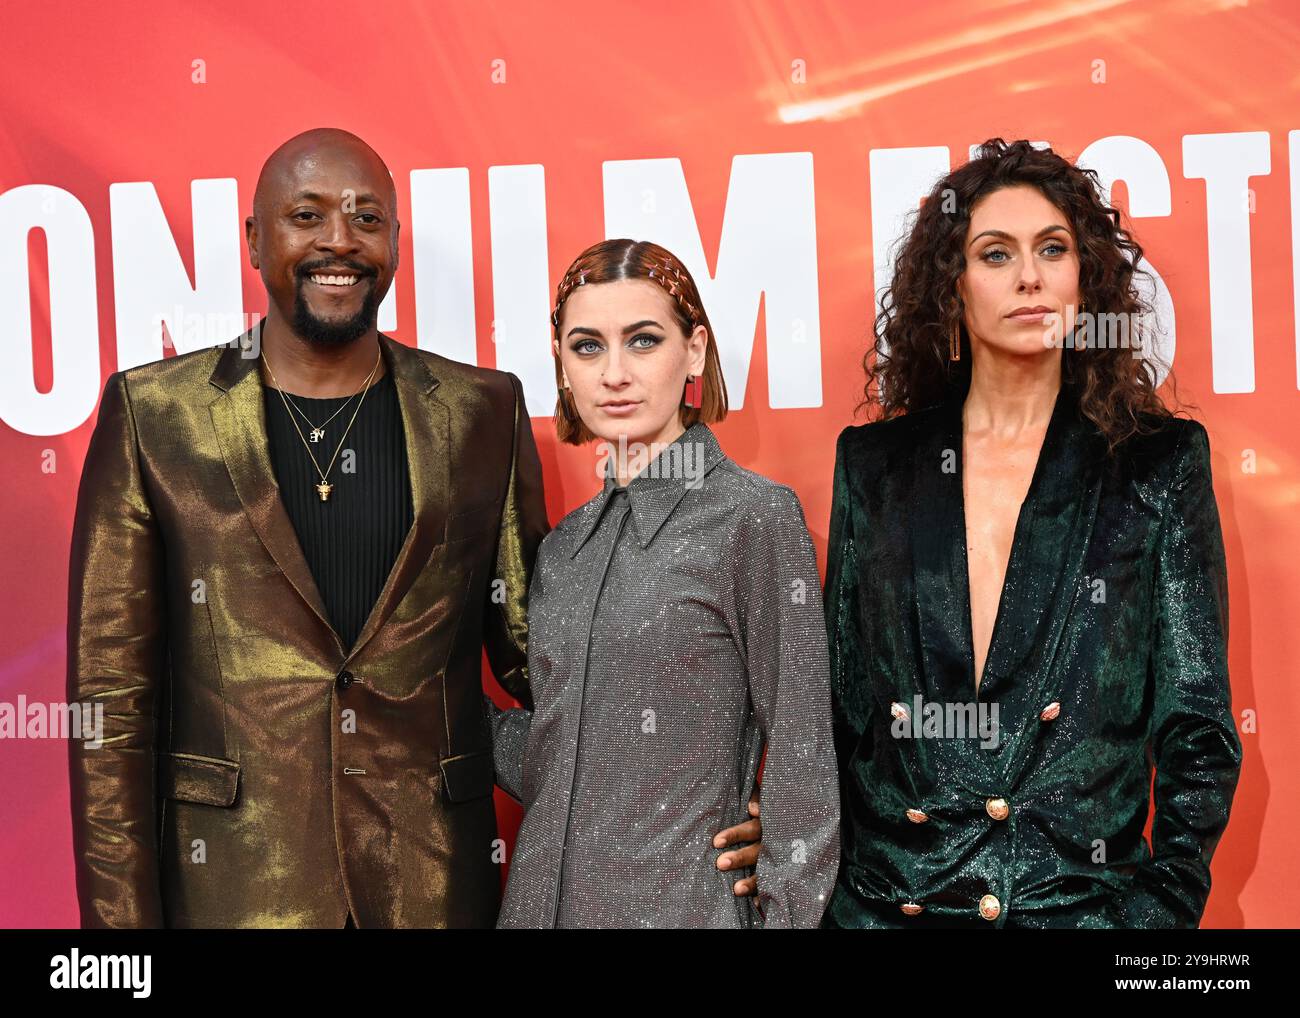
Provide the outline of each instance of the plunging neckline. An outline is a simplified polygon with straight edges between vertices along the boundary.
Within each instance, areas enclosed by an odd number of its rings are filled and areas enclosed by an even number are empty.
[[[967,677],[974,688],[976,701],[985,685],[984,680],[1004,622],[1007,589],[1022,556],[1023,538],[1033,511],[1033,503],[1044,472],[1045,453],[1061,410],[1065,387],[1062,382],[1040,444],[1033,472],[1024,497],[1017,511],[1017,517],[997,599],[997,607],[986,650],[980,675],[976,678],[973,627],[973,608],[970,581],[965,489],[964,484],[965,473],[964,396],[955,404],[957,456],[957,495],[960,524],[961,567],[959,571],[964,601]]]

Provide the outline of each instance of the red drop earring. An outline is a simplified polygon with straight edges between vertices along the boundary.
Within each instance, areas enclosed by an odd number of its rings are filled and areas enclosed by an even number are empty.
[[[702,378],[698,375],[688,375],[683,400],[685,406],[689,408],[698,408],[702,406]]]

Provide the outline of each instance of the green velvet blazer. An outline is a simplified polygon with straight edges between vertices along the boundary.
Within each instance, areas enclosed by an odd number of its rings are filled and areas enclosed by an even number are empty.
[[[1019,518],[980,689],[975,691],[964,519],[960,396],[921,412],[843,430],[837,445],[825,599],[831,654],[835,737],[842,797],[842,863],[823,925],[831,927],[976,926],[1195,927],[1210,891],[1210,858],[1226,825],[1240,767],[1241,747],[1230,706],[1226,567],[1206,430],[1193,420],[1162,419],[1153,434],[1130,437],[1110,455],[1100,434],[1079,412],[1074,388],[1063,384]],[[1144,836],[1155,766],[1151,846]]]

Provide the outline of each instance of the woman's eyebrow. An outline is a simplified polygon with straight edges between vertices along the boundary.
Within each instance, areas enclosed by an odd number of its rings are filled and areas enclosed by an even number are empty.
[[[655,320],[646,319],[626,326],[622,330],[623,334],[627,334],[647,326],[651,326],[663,330],[663,326]],[[576,334],[587,335],[603,339],[603,335],[598,329],[578,326],[571,329],[567,335],[571,337]]]
[[[971,244],[982,237],[987,236],[992,236],[1001,239],[1012,241],[1016,239],[1013,235],[1004,231],[995,229],[992,229],[983,231],[971,240]],[[1057,224],[1052,224],[1041,229],[1035,235],[1035,239],[1051,233],[1059,231],[1069,233],[1068,228],[1063,225]]]

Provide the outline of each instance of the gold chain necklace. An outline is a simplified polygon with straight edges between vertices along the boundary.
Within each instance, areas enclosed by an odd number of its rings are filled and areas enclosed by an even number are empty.
[[[369,379],[363,381],[357,391],[352,394],[335,412],[320,425],[315,425],[291,397],[281,389],[268,360],[263,357],[267,364],[268,370],[275,385],[287,400],[292,410],[296,411],[310,427],[309,440],[313,444],[317,443],[325,438],[324,427],[333,421],[368,383]]]
[[[325,438],[325,426],[331,423],[352,401],[356,397],[357,392],[351,396],[328,418],[320,425],[315,425],[292,398],[285,393],[287,399],[292,410],[297,412],[311,429],[308,434],[308,439],[311,443],[316,444]]]
[[[328,481],[327,477],[343,447],[346,437],[354,423],[363,403],[368,390],[369,384],[379,366],[382,350],[378,355],[374,366],[360,389],[361,397],[330,461],[324,471],[321,470],[308,442],[290,408],[286,393],[280,387],[263,349],[262,357],[281,397],[291,421],[303,444],[321,480],[314,486],[322,503],[328,500],[333,487]]]

